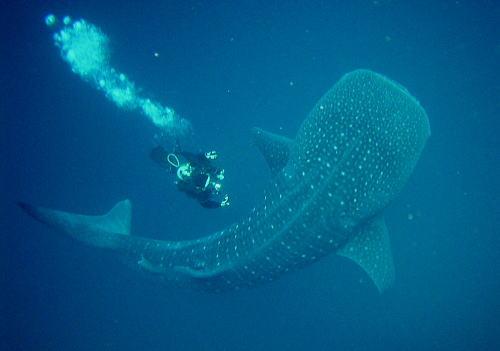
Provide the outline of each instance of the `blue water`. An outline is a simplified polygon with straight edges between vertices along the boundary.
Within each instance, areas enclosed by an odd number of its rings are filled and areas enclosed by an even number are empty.
[[[322,1],[294,2],[172,1],[168,2],[88,1],[11,1],[1,5],[1,164],[2,168],[0,350],[488,350],[500,348],[499,139],[500,7],[496,1]],[[430,117],[432,136],[408,185],[386,213],[396,268],[396,284],[380,296],[363,271],[348,260],[333,256],[271,284],[252,290],[217,295],[179,291],[148,280],[104,252],[83,246],[30,219],[14,205],[18,200],[83,213],[103,213],[119,200],[129,197],[133,203],[133,232],[160,239],[182,239],[206,235],[239,219],[259,198],[270,176],[262,158],[250,142],[249,128],[255,126],[292,136],[312,106],[342,75],[356,68],[370,68],[399,82],[418,98]],[[110,37],[113,64],[130,75],[140,86],[193,123],[194,135],[188,142],[192,150],[218,149],[227,175],[227,188],[234,198],[230,209],[207,211],[175,190],[169,177],[152,164],[147,154],[155,144],[155,128],[139,115],[120,110],[76,76],[62,60],[42,19],[50,12],[84,18],[97,25]]]

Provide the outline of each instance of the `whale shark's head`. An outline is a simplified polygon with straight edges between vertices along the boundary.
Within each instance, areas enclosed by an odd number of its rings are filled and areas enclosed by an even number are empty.
[[[342,221],[342,225],[347,227],[379,212],[398,194],[410,175],[430,134],[430,129],[427,116],[423,108],[402,86],[379,74],[366,70],[357,70],[346,75],[319,100],[300,127],[290,153],[289,161],[283,171],[291,182],[305,182],[312,185],[310,191],[318,191],[318,200],[326,210],[325,214],[334,216],[336,211]]]

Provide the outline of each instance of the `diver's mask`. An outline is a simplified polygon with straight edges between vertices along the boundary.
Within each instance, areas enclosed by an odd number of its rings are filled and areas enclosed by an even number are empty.
[[[173,167],[177,168],[177,170],[176,174],[178,179],[182,181],[183,181],[187,180],[185,179],[191,177],[193,169],[191,165],[187,163],[181,165],[178,157],[174,153],[170,153],[169,155],[168,153],[167,159],[168,163]]]
[[[177,176],[180,180],[184,181],[187,178],[191,177],[192,173],[192,166],[188,163],[187,163],[179,166],[177,170]]]

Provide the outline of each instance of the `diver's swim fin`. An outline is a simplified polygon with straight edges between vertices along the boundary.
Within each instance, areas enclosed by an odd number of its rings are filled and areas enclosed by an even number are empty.
[[[168,157],[169,153],[161,146],[156,146],[150,153],[150,158],[161,167],[168,170],[172,167],[168,160]]]

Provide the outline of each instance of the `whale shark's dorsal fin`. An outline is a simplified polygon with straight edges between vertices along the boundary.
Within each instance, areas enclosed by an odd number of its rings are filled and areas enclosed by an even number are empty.
[[[359,233],[341,249],[337,253],[352,260],[362,267],[374,282],[380,292],[386,290],[392,283],[394,279],[394,268],[388,233],[383,217],[379,216],[363,227]]]
[[[293,144],[293,140],[289,138],[276,134],[265,131],[259,128],[253,128],[252,133],[253,141],[264,157],[273,175],[276,174],[284,168],[289,159],[290,149]]]

